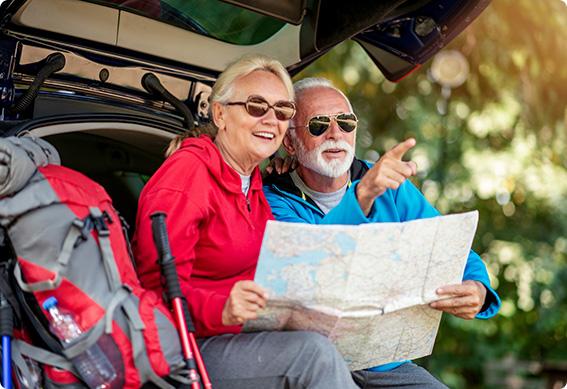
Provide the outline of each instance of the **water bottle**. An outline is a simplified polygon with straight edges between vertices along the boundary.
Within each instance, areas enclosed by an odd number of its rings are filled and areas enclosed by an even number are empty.
[[[71,359],[71,361],[82,379],[87,386],[92,389],[100,389],[121,388],[123,385],[123,366],[121,357],[115,344],[111,339],[103,339],[109,335],[103,334],[95,344],[77,356]],[[82,330],[75,319],[72,313],[68,312],[59,308],[57,299],[53,296],[44,301],[43,306],[49,313],[50,330],[55,335],[66,345],[70,344],[82,334]],[[108,346],[113,345],[114,349]]]

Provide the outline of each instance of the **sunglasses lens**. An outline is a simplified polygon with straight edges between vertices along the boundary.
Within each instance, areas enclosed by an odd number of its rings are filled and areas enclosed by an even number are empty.
[[[309,121],[308,128],[310,133],[315,136],[319,136],[321,135],[329,128],[331,120],[330,117],[326,116],[318,116],[311,118]]]
[[[257,117],[261,117],[266,114],[267,110],[268,112],[269,107],[268,103],[264,100],[259,98],[250,98],[246,103],[246,109],[248,113],[252,116]]]
[[[353,131],[356,129],[357,125],[357,119],[355,115],[350,113],[346,113],[348,114],[343,114],[337,115],[336,119],[337,123],[343,131],[348,133]]]
[[[276,113],[276,118],[281,121],[285,120],[289,120],[293,118],[295,114],[296,111],[294,103],[282,101],[284,102],[278,102],[274,105],[275,115]]]

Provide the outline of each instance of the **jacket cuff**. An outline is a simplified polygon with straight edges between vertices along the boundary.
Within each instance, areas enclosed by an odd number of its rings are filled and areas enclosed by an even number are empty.
[[[474,318],[480,319],[484,319],[482,320],[488,319],[496,315],[499,310],[501,305],[501,301],[497,293],[493,290],[491,286],[482,281],[478,281],[484,285],[487,291],[485,302],[481,310]]]
[[[224,326],[222,320],[222,314],[224,306],[228,297],[224,295],[215,293],[215,294],[208,296],[205,304],[200,307],[200,313],[201,317],[199,321],[194,319],[194,321],[198,337],[206,337],[218,335],[226,333],[241,333],[241,326]]]
[[[210,319],[210,325],[215,333],[237,333],[241,332],[242,325],[230,326],[225,326],[222,321],[222,313],[226,302],[229,297],[224,295],[218,294],[214,294],[211,298],[209,302],[212,313]]]
[[[354,212],[354,216],[359,220],[359,223],[368,223],[372,221],[371,218],[375,211],[374,202],[372,205],[370,212],[368,216],[364,214],[363,210],[361,209],[360,204],[357,197],[356,190],[360,180],[355,180],[348,189],[345,194],[345,199],[348,195],[350,201],[354,203],[351,208]],[[358,224],[356,223],[348,223],[351,224]]]

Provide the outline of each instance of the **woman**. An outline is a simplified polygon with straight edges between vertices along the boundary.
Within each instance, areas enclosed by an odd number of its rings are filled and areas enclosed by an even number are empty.
[[[280,62],[261,56],[246,56],[228,67],[220,76],[214,86],[210,97],[213,121],[217,130],[214,140],[206,136],[173,142],[173,152],[146,185],[140,197],[134,241],[134,250],[142,283],[148,288],[161,291],[159,268],[156,263],[157,254],[153,245],[149,215],[158,210],[168,213],[168,230],[172,251],[175,256],[182,290],[187,298],[201,345],[201,351],[215,388],[273,388],[286,387],[317,388],[343,388],[356,387],[342,358],[326,338],[312,332],[276,332],[240,333],[242,324],[257,317],[257,312],[266,305],[266,293],[253,279],[266,222],[274,218],[263,194],[258,164],[277,150],[295,110],[291,80]]]

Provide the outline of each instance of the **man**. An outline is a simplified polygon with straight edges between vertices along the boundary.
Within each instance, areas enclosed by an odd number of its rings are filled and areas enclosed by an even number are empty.
[[[264,190],[276,220],[317,224],[341,224],[356,225],[364,223],[397,222],[439,216],[438,212],[408,179],[417,173],[416,163],[401,160],[405,153],[415,146],[415,139],[409,139],[399,144],[382,156],[374,165],[354,157],[357,119],[346,96],[327,80],[319,78],[308,78],[297,82],[294,86],[296,95],[297,113],[284,139],[283,144],[288,153],[297,158],[298,168],[292,172],[280,175],[272,174],[265,182]],[[431,307],[465,319],[488,319],[496,314],[500,306],[500,299],[491,287],[486,268],[479,256],[471,250],[469,255],[461,284],[442,287],[436,291],[442,300],[431,303]],[[400,361],[352,373],[360,386],[367,387],[405,387],[436,388],[445,387],[424,369],[408,361]]]

